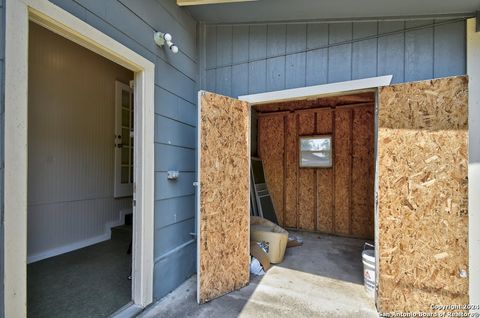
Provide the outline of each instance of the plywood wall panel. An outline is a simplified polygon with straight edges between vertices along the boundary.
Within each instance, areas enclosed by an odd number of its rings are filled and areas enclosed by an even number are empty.
[[[297,187],[298,165],[298,148],[297,125],[296,114],[290,113],[285,118],[285,135],[286,139],[285,144],[285,190],[284,194],[285,204],[285,212],[284,227],[296,228],[298,226],[297,221]]]
[[[373,224],[374,198],[374,110],[373,106],[358,108],[352,110],[353,117],[352,134],[352,173],[351,216],[351,234],[357,237],[373,238],[373,232],[374,228]]]
[[[316,203],[316,169],[308,168],[299,168],[298,175],[298,211],[299,227],[308,230],[316,230],[316,211],[315,207]],[[301,112],[297,114],[298,126],[298,137],[306,136],[315,134],[315,112]],[[298,158],[297,156],[297,167],[298,165]]]
[[[248,104],[240,101],[210,93],[203,92],[201,96],[200,119],[200,168],[199,172],[200,182],[199,252],[198,267],[198,301],[202,303],[244,286],[248,283],[250,258],[249,253],[249,203],[249,170],[250,150],[248,146],[249,124]]]
[[[383,312],[412,312],[416,311],[431,312],[431,304],[468,304],[468,278],[461,278],[462,271],[468,272],[467,232],[468,228],[467,185],[468,150],[467,135],[467,78],[457,77],[397,85],[381,88],[379,96],[379,126],[378,135],[379,177],[378,209],[379,217],[379,285],[378,298],[379,310]]]
[[[316,182],[317,191],[316,196],[317,230],[328,233],[334,233],[334,196],[333,173],[333,168],[322,168],[316,170],[317,179]],[[332,134],[332,126],[333,110],[324,110],[316,112],[316,134]]]
[[[262,160],[264,169],[265,177],[272,200],[279,225],[283,226],[284,204],[284,145],[285,141],[284,132],[284,115],[274,115],[272,116],[260,116],[258,119],[258,127],[259,131],[258,136],[259,156]]]
[[[334,220],[335,232],[341,234],[350,234],[350,215],[351,193],[351,121],[352,113],[350,109],[337,109],[335,112],[335,121],[334,144],[335,158],[334,162],[335,178],[335,183],[334,187],[335,191],[335,211]]]

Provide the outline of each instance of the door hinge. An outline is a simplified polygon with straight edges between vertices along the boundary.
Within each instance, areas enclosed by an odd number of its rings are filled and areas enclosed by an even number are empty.
[[[133,203],[133,207],[136,207],[136,200],[133,200],[132,205]]]
[[[135,81],[134,80],[130,80],[129,83],[130,88],[134,89],[133,88],[135,87]]]

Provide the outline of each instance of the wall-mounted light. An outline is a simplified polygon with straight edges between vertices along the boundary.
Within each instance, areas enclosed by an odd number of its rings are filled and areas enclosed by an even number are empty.
[[[159,46],[163,46],[166,44],[168,47],[172,52],[173,53],[178,53],[179,49],[178,48],[172,41],[172,35],[168,33],[156,32],[154,35],[154,39],[155,43]]]

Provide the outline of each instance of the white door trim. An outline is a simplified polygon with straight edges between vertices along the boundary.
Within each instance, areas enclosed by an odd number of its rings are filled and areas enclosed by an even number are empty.
[[[28,92],[28,25],[31,20],[135,72],[135,128],[135,177],[136,191],[135,196],[137,213],[134,214],[132,298],[135,305],[143,307],[152,302],[153,286],[153,252],[154,154],[154,64],[148,60],[69,13],[46,0],[6,0],[5,61],[5,81],[4,192],[4,304],[6,317],[26,317],[26,302],[27,226],[27,162],[28,140],[27,136]]]
[[[468,97],[469,101],[468,112],[469,142],[468,186],[468,218],[469,266],[469,304],[480,304],[480,233],[478,230],[478,225],[480,221],[480,197],[479,193],[480,185],[480,154],[479,137],[480,131],[479,127],[480,121],[480,93],[478,89],[480,82],[480,32],[476,32],[476,18],[467,19],[467,73],[469,77],[469,92]],[[472,308],[471,313],[480,313],[480,308]]]
[[[302,99],[308,99],[322,96],[323,97],[331,95],[356,93],[366,90],[376,89],[376,88],[390,85],[392,77],[392,75],[388,75],[384,76],[374,77],[369,78],[347,81],[327,84],[275,91],[263,93],[240,96],[237,98],[248,102],[252,105],[257,105],[266,103],[281,102]]]

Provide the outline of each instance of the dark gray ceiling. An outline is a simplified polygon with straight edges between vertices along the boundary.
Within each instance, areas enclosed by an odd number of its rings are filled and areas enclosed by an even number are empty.
[[[480,9],[480,0],[259,0],[252,2],[245,2],[225,4],[203,5],[188,7],[189,12],[198,20],[213,23],[233,23],[256,22],[311,20],[333,20],[356,19],[384,17],[400,17],[442,15],[472,13]]]

